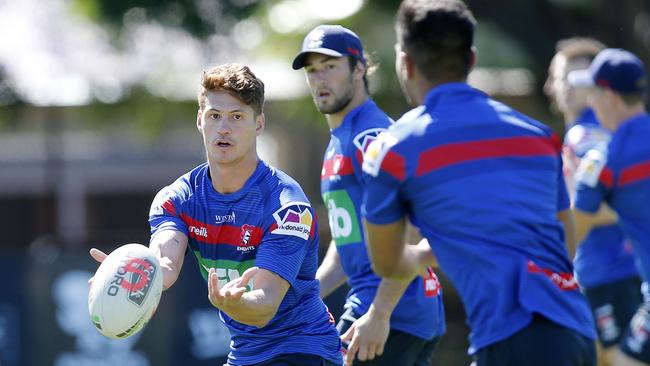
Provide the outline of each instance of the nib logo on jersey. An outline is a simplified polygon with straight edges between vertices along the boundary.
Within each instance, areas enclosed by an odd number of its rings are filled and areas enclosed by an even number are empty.
[[[272,215],[275,218],[277,227],[271,230],[271,233],[275,234],[296,236],[306,240],[309,238],[313,219],[310,210],[311,206],[307,203],[301,202],[291,202],[278,210]]]
[[[128,300],[141,307],[149,292],[154,279],[157,274],[155,265],[147,259],[133,258],[128,255],[122,263],[116,274],[112,280],[107,290],[108,296],[115,296],[119,294],[121,288],[126,289]]]

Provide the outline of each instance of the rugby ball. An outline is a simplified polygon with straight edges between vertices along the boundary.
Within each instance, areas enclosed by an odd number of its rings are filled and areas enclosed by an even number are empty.
[[[157,258],[149,248],[140,244],[126,244],[111,252],[100,265],[95,274],[89,291],[88,306],[91,320],[100,333],[107,337],[117,339],[124,339],[137,333],[145,326],[156,310],[162,293],[162,272]]]

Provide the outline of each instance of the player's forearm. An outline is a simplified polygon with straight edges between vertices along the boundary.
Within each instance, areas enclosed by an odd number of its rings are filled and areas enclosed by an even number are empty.
[[[347,277],[342,267],[339,256],[333,241],[332,241],[324,258],[316,273],[316,278],[320,283],[320,297],[325,298],[333,292],[346,281]]]
[[[221,309],[231,318],[243,324],[261,328],[270,322],[277,312],[278,308],[276,301],[270,298],[269,294],[262,289],[257,289],[243,294],[240,300],[236,305],[226,308]]]
[[[411,281],[402,280],[398,280],[383,278],[377,290],[374,300],[369,309],[370,315],[385,319],[389,319],[397,304]]]
[[[160,262],[163,273],[163,289],[167,289],[173,285],[179,276],[184,260],[184,255],[187,248],[187,237],[183,234],[174,230],[166,230],[156,234],[151,240],[149,246]]]

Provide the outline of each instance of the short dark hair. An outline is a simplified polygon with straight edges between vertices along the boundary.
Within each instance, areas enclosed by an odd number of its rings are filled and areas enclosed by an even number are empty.
[[[209,91],[223,91],[228,93],[252,108],[257,116],[263,112],[264,100],[264,83],[252,72],[248,66],[237,64],[222,64],[203,72],[198,95],[199,108],[202,110],[205,106],[206,96]]]
[[[469,73],[472,61],[472,50],[473,38],[476,21],[471,12],[461,0],[404,0],[401,4],[397,13],[396,22],[397,39],[404,52],[408,53],[417,67],[429,81],[444,81],[465,79]]]

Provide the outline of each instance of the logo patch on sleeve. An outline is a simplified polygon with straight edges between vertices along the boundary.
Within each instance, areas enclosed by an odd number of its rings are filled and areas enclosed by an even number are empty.
[[[155,197],[152,202],[150,209],[149,216],[163,215],[166,208],[173,213],[174,208],[170,198],[173,194],[173,190],[167,187],[160,191]]]
[[[310,210],[311,206],[307,203],[303,202],[290,202],[275,212],[273,216],[276,222],[277,226],[271,230],[271,234],[288,235],[295,236],[306,240],[310,237],[313,218]]]
[[[376,140],[378,135],[383,132],[387,130],[383,128],[372,128],[363,131],[355,136],[353,142],[357,149],[364,153],[372,142]]]
[[[605,154],[598,150],[592,149],[587,152],[581,161],[576,173],[576,182],[581,183],[593,188],[597,186],[601,172],[605,166],[606,162]]]
[[[377,136],[376,140],[371,142],[364,154],[364,161],[361,169],[366,173],[374,177],[378,176],[381,166],[383,160],[391,147],[395,144],[396,140],[390,133],[384,132]]]

